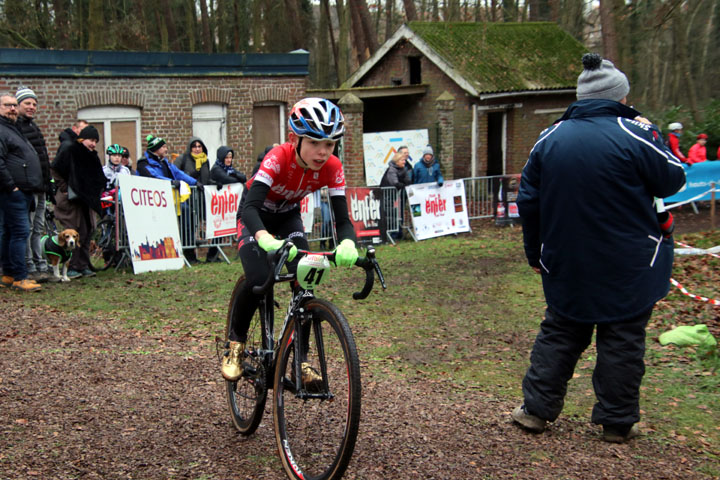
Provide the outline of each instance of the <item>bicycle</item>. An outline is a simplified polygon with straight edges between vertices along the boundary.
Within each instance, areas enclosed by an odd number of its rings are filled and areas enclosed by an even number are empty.
[[[114,266],[119,268],[122,258],[122,252],[117,248],[116,239],[117,224],[115,212],[115,207],[117,199],[114,191],[112,194],[104,196],[101,200],[101,204],[102,208],[105,213],[95,227],[90,240],[91,245],[90,249],[91,263],[90,268],[94,271],[104,271]],[[100,258],[102,258],[102,264],[100,264]]]
[[[263,286],[253,286],[253,292],[261,297],[260,304],[250,323],[242,364],[242,375],[236,382],[226,381],[227,400],[233,423],[240,433],[247,436],[255,432],[261,422],[269,390],[273,389],[273,419],[277,449],[288,477],[296,479],[329,480],[341,478],[347,468],[353,452],[358,432],[361,406],[361,384],[359,359],[350,326],[341,311],[329,301],[315,297],[313,290],[325,280],[335,254],[299,250],[298,274],[281,273],[293,243],[286,241],[284,248],[268,254],[271,272]],[[365,269],[366,277],[362,290],[353,294],[354,299],[365,299],[372,290],[376,272],[384,290],[386,285],[373,248],[369,248],[365,257],[359,258],[355,265]],[[280,331],[274,336],[274,309],[281,307],[275,299],[273,288],[277,282],[296,282]],[[244,286],[244,275],[238,279],[230,301],[223,345],[227,350],[231,323],[239,308],[238,294]],[[307,361],[323,380],[311,388],[302,384],[301,365]],[[220,340],[216,339],[220,359]]]

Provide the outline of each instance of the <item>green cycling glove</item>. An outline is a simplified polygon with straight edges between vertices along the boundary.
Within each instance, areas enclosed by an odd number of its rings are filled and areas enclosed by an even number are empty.
[[[337,266],[353,266],[358,258],[358,253],[354,242],[350,239],[344,239],[338,246],[335,251],[335,262]]]
[[[259,246],[264,250],[268,252],[281,249],[285,242],[282,240],[276,239],[272,234],[266,234],[261,236],[258,242]],[[297,249],[295,245],[290,249],[288,257],[288,261],[292,261],[297,254]]]

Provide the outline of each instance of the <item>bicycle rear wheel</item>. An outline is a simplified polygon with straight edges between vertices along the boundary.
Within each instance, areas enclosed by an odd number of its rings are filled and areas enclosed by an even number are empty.
[[[266,401],[269,382],[268,364],[265,356],[261,354],[261,350],[266,351],[270,350],[263,334],[265,307],[264,303],[259,306],[250,323],[247,335],[246,345],[242,360],[242,375],[237,381],[225,381],[228,405],[233,423],[239,432],[244,435],[250,435],[255,432],[261,421]],[[237,281],[230,301],[224,340],[228,343],[232,318],[238,314],[240,308],[239,293],[245,283],[245,277],[241,276]]]
[[[307,357],[300,360],[309,362],[316,371],[322,374],[325,385],[308,397],[305,388],[296,389],[295,358],[297,345],[295,329],[299,322],[293,321],[288,327],[283,337],[277,360],[274,383],[273,408],[276,441],[285,471],[290,478],[312,480],[338,479],[343,475],[350,461],[358,433],[361,405],[361,386],[359,362],[354,339],[346,319],[337,307],[324,300],[312,299],[305,304],[306,311],[310,313],[310,327]]]

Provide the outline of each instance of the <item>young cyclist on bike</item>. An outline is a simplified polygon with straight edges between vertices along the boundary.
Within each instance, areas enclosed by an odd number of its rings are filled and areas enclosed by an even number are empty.
[[[266,252],[279,249],[284,245],[283,239],[291,239],[296,246],[290,250],[288,269],[295,269],[298,262],[292,262],[297,253],[297,248],[309,250],[300,213],[300,202],[307,194],[328,186],[338,237],[340,242],[335,251],[337,266],[353,266],[358,257],[353,227],[349,218],[345,193],[345,179],[341,161],[332,154],[336,143],[344,134],[344,118],[339,108],[328,100],[317,98],[306,98],[296,103],[290,112],[288,142],[274,148],[267,153],[257,173],[248,181],[238,209],[237,224],[239,254],[246,277],[245,291],[241,293],[243,305],[238,316],[233,318],[229,334],[229,350],[223,358],[221,371],[224,378],[230,381],[238,380],[242,371],[240,364],[245,345],[248,327],[260,300],[252,291],[252,287],[262,285],[269,275]],[[302,383],[314,382],[322,379],[308,364],[302,363]]]

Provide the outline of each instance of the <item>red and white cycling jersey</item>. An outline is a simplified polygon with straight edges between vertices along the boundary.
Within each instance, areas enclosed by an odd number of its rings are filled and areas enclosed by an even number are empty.
[[[271,149],[265,157],[257,173],[247,182],[246,187],[248,191],[255,180],[269,185],[270,189],[263,205],[264,209],[275,212],[280,212],[289,210],[297,204],[308,194],[327,186],[329,190],[329,195],[345,195],[345,180],[342,165],[338,157],[332,155],[319,171],[305,169],[298,165],[295,159],[295,150],[290,142]]]

